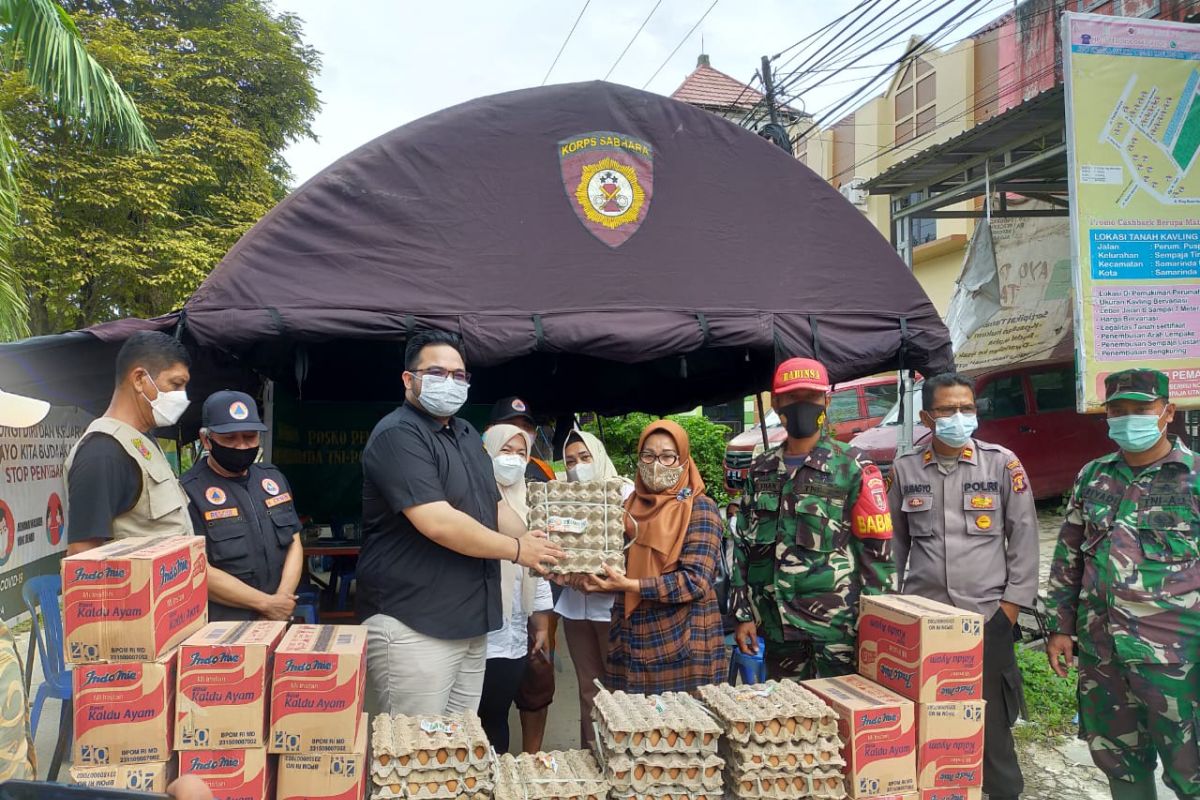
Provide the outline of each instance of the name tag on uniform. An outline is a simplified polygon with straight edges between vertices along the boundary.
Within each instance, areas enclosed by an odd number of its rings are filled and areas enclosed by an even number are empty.
[[[290,502],[292,498],[289,491],[266,499],[265,504],[268,508],[272,508],[286,502]]]
[[[230,508],[218,509],[210,511],[204,513],[204,520],[211,521],[230,518],[236,518],[239,514],[239,510],[236,506]]]

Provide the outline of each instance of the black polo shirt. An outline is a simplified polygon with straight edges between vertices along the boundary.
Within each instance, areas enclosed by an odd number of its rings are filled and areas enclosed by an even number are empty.
[[[405,509],[442,500],[489,528],[497,530],[497,506],[501,498],[488,454],[477,431],[466,421],[453,417],[446,426],[406,403],[378,422],[363,451],[363,546],[357,568],[358,610],[361,620],[379,613],[394,617],[412,629],[434,638],[450,640],[477,637],[502,626],[499,563],[495,560],[472,558],[455,552],[422,535],[403,513]]]

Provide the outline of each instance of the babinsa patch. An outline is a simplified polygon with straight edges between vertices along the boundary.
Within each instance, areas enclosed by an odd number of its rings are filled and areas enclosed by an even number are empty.
[[[649,143],[626,134],[608,131],[597,131],[573,136],[558,143],[563,183],[568,199],[584,227],[600,241],[613,248],[623,245],[640,227],[648,212],[653,193],[653,152]]]

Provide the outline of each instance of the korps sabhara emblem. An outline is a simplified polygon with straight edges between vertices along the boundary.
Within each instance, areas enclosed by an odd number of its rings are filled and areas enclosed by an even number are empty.
[[[648,212],[653,190],[653,159],[651,146],[645,141],[617,132],[600,131],[575,135],[558,143],[564,186],[567,196],[584,227],[598,239],[611,247],[618,247],[629,239],[640,227]]]

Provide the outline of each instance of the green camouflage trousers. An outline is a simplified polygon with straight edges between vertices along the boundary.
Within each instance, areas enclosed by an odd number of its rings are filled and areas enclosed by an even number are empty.
[[[856,673],[854,644],[803,641],[799,642],[782,642],[766,641],[764,659],[769,679],[776,680],[786,679],[805,680],[843,676]]]
[[[1079,653],[1079,697],[1080,737],[1086,739],[1095,764],[1110,778],[1144,779],[1154,774],[1157,753],[1164,765],[1165,781],[1181,798],[1200,798],[1200,671],[1195,664],[1129,664],[1101,662],[1089,653]]]

